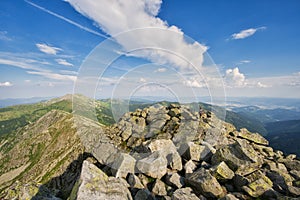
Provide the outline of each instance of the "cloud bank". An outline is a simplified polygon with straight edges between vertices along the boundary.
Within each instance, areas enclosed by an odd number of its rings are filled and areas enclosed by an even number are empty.
[[[183,32],[176,26],[170,26],[163,20],[157,17],[162,1],[160,0],[128,0],[124,1],[114,0],[106,1],[108,0],[84,0],[65,0],[68,2],[80,13],[94,21],[104,32],[111,36],[127,31],[135,29],[148,28],[156,28],[168,31],[158,31],[154,34],[148,30],[132,31],[127,33],[125,37],[115,37],[116,40],[124,49],[126,51],[135,47],[158,47],[162,49],[170,49],[182,56],[195,65],[201,66],[203,61],[203,54],[207,49],[207,47],[197,42],[189,43],[185,40]],[[145,58],[153,62],[161,64],[171,64],[185,70],[190,65],[177,56],[157,49],[145,49],[141,51],[134,52],[134,56]],[[172,32],[177,34],[170,34],[170,30]]]

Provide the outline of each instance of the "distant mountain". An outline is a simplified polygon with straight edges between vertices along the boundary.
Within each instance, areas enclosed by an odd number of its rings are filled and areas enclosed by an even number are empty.
[[[0,99],[0,108],[16,105],[25,104],[30,104],[39,102],[48,100],[53,98],[55,97],[34,97],[30,98],[12,98],[4,99]]]
[[[300,111],[293,109],[280,108],[268,109],[262,108],[255,106],[247,106],[245,107],[237,107],[232,109],[232,111],[233,111],[244,116],[254,118],[260,121],[265,124],[266,123],[280,121],[295,120],[300,119]]]

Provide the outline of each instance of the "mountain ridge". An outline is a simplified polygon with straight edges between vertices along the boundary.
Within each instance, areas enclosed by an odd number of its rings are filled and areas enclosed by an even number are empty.
[[[299,185],[298,166],[300,162],[295,155],[284,155],[279,151],[274,151],[260,134],[250,132],[246,129],[238,129],[232,125],[219,119],[216,114],[202,108],[197,111],[188,105],[180,105],[176,103],[163,103],[152,105],[145,105],[141,108],[124,114],[116,124],[106,125],[72,112],[67,112],[69,107],[65,108],[66,99],[49,101],[48,105],[54,104],[49,111],[38,119],[11,133],[0,140],[0,177],[8,177],[9,173],[21,171],[18,176],[1,184],[2,190],[1,196],[5,199],[30,197],[40,199],[50,195],[53,199],[90,199],[88,195],[92,188],[100,196],[111,199],[111,194],[105,188],[113,187],[103,180],[111,180],[114,187],[122,189],[126,193],[114,193],[122,199],[142,199],[149,198],[156,199],[167,198],[180,199],[184,198],[205,199],[229,198],[250,199],[258,197],[279,198],[286,196],[297,197],[300,193]],[[100,112],[108,107],[107,103],[95,102]],[[86,178],[86,174],[94,176],[100,185],[96,186],[92,180]],[[216,186],[219,190],[203,185],[206,181]],[[146,164],[151,160],[152,169]],[[53,108],[62,108],[58,110]]]

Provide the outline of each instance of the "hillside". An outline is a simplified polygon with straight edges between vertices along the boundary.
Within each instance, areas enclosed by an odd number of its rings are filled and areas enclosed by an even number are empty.
[[[270,141],[270,145],[271,145],[275,148],[279,149],[287,153],[291,153],[298,154],[296,155],[300,156],[300,120],[291,120],[287,121],[283,121],[267,123],[266,125],[266,129],[267,129],[269,133],[266,138]]]

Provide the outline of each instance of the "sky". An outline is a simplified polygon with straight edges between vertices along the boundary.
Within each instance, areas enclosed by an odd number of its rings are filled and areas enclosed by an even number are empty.
[[[162,96],[173,96],[178,99],[193,96],[197,101],[199,96],[260,97],[300,98],[300,0],[253,0],[249,1],[197,0],[186,1],[180,0],[87,0],[83,1],[79,0],[1,0],[0,5],[0,99],[16,98],[60,96],[69,93],[82,93],[99,98],[116,97],[147,96],[151,95]]]

